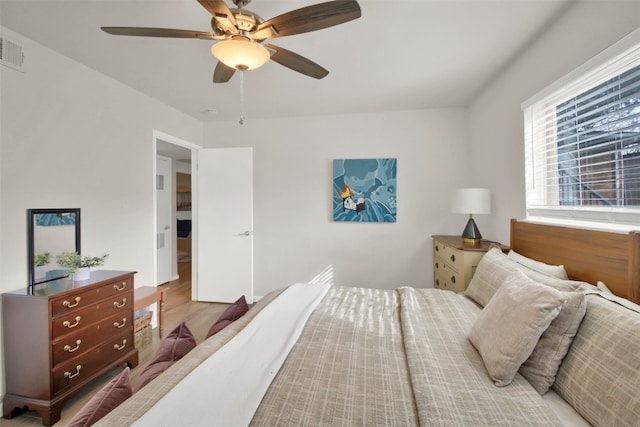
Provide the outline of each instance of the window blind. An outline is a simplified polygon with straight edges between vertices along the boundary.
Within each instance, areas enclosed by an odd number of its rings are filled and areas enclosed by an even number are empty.
[[[526,200],[528,217],[556,218],[619,224],[640,224],[640,30],[621,42],[523,104],[525,129]]]

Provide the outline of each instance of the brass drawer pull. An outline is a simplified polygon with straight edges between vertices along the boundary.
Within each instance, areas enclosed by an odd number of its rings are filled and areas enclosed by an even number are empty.
[[[126,289],[127,282],[122,282],[121,286],[119,286],[116,284],[113,285],[114,290],[118,291],[122,291]]]
[[[455,256],[453,253],[450,258],[452,262],[455,262]]]
[[[123,338],[122,345],[114,344],[114,349],[118,351],[119,351],[123,350],[126,346],[127,340]]]
[[[118,329],[119,329],[125,326],[126,324],[126,318],[123,318],[122,321],[122,323],[116,322],[114,322],[114,327]]]
[[[119,308],[121,308],[125,306],[126,302],[126,298],[123,298],[121,303],[116,302],[118,301],[113,302],[114,307]]]
[[[437,244],[435,247],[435,251],[438,252],[439,251],[439,247]]]
[[[76,368],[76,373],[72,374],[71,372],[67,371],[64,373],[64,377],[70,379],[71,379],[79,375],[81,369],[81,365],[77,365]]]
[[[439,268],[439,264],[437,261],[435,264],[435,268],[438,269]]]
[[[71,303],[71,302],[67,300],[63,301],[63,306],[69,308],[71,308],[76,307],[79,303],[81,299],[80,297],[76,297],[75,299],[75,303]]]
[[[451,281],[454,285],[456,283],[456,279],[455,276],[453,276],[451,277]]]
[[[81,319],[81,316],[76,316],[75,319],[76,322],[73,324],[69,321],[68,320],[63,322],[63,326],[66,327],[70,329],[75,327],[78,326],[79,323]]]
[[[76,346],[72,348],[70,345],[65,345],[63,350],[69,353],[70,353],[74,352],[79,349],[81,342],[81,340],[79,339],[77,340],[76,341]]]

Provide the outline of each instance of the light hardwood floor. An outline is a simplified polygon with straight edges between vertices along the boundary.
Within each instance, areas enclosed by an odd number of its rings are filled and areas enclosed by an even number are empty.
[[[164,330],[165,336],[184,320],[188,327],[194,335],[197,343],[202,342],[211,326],[229,304],[225,304],[198,302],[191,301],[191,262],[178,264],[179,279],[161,286],[168,287],[164,309]],[[65,426],[78,411],[84,406],[86,402],[110,380],[122,370],[118,367],[94,382],[73,399],[67,402],[62,411],[61,420],[53,425],[57,427]],[[158,335],[158,330],[154,327],[152,335],[152,342],[139,349],[139,365],[131,371],[130,377],[133,384],[159,346],[161,341]],[[41,419],[37,412],[29,411],[11,419],[0,418],[0,426],[24,427],[29,426],[41,426]],[[156,310],[155,305],[151,309]]]

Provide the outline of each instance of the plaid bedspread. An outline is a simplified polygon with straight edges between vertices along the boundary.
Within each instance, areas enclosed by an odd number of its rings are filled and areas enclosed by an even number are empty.
[[[509,387],[496,387],[489,378],[479,355],[467,339],[467,333],[479,311],[475,304],[462,295],[442,290],[405,288],[386,290],[340,287],[336,286],[331,289],[309,320],[301,336],[265,395],[252,421],[253,426],[510,426],[552,426],[561,424],[534,389],[519,374]],[[215,351],[234,332],[225,330],[223,336],[205,341],[184,358],[102,420],[99,425],[129,425],[165,394],[168,389],[197,365],[208,352]],[[250,320],[243,317],[231,326],[237,329]],[[209,425],[215,425],[215,420],[203,420]]]

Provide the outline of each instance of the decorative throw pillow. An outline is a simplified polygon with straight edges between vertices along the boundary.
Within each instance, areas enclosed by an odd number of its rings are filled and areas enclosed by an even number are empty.
[[[169,334],[165,338],[151,360],[144,369],[136,381],[135,390],[136,392],[146,385],[171,366],[175,361],[179,360],[196,347],[196,342],[193,335],[184,322],[183,322]]]
[[[537,283],[543,284],[554,288],[561,291],[569,292],[579,290],[596,289],[593,285],[583,282],[561,279],[538,272],[518,263],[496,248],[491,248],[483,257],[478,265],[474,274],[464,294],[481,306],[485,307],[497,290],[509,275],[517,271],[521,271]]]
[[[150,364],[165,361],[177,361],[183,357],[194,348],[196,347],[196,340],[184,321],[179,325],[168,335],[165,338],[149,363]]]
[[[514,272],[526,268],[508,258],[500,249],[493,247],[483,257],[479,263],[473,276],[464,294],[482,307],[486,306],[497,290],[507,277]]]
[[[148,364],[144,369],[135,382],[134,393],[136,393],[145,386],[165,371],[176,362],[172,360],[170,361],[162,361]]]
[[[470,331],[469,339],[480,354],[491,378],[497,386],[506,386],[512,381],[522,363],[530,356],[540,337],[558,315],[564,302],[567,298],[566,294],[549,287],[534,282],[521,272],[517,272],[508,277],[478,316]]]
[[[551,323],[548,328],[541,336],[532,353],[519,369],[519,373],[529,381],[539,394],[544,395],[554,382],[560,365],[567,354],[586,312],[586,298],[584,293],[573,292],[567,294],[567,300],[564,304],[559,314]]]
[[[244,315],[249,309],[246,299],[244,295],[243,295],[227,308],[211,327],[206,336],[208,338],[213,335],[219,332],[227,326]]]
[[[77,414],[69,422],[68,427],[82,427],[91,426],[110,412],[127,399],[133,395],[130,383],[129,372],[129,367],[126,367],[120,374],[115,377],[91,398]]]
[[[541,262],[524,256],[512,250],[509,250],[508,257],[518,263],[538,272],[561,279],[568,279],[566,271],[563,265],[552,265]]]

